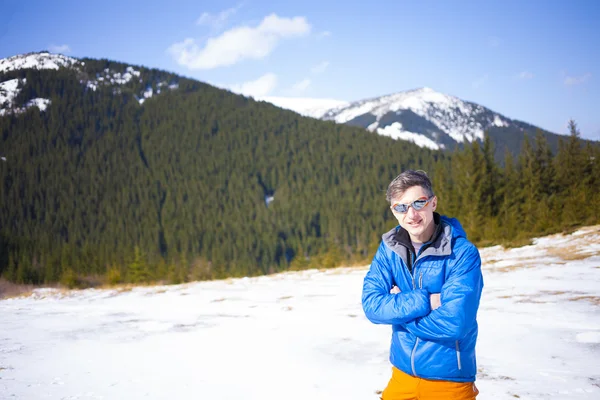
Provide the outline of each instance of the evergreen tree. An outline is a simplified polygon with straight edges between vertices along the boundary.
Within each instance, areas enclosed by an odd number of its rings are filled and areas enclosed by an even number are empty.
[[[517,237],[519,220],[521,220],[521,199],[520,180],[518,172],[516,168],[512,153],[507,150],[505,154],[504,169],[502,176],[502,181],[501,190],[497,191],[500,199],[500,208],[498,217],[499,231],[495,239],[508,240]]]
[[[559,144],[559,150],[555,160],[557,188],[563,194],[561,203],[562,217],[562,226],[574,226],[582,223],[585,218],[585,209],[580,206],[586,203],[586,193],[587,195],[585,176],[587,162],[581,146],[580,133],[575,122],[572,119],[569,123],[570,136],[566,142],[561,140]]]
[[[131,262],[128,266],[127,271],[127,277],[129,282],[134,283],[139,283],[148,281],[150,277],[147,264],[143,260],[140,248],[136,246],[134,250],[133,260]]]

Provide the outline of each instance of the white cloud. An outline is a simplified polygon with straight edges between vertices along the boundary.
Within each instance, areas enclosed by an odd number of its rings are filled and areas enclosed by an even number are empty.
[[[292,87],[293,90],[297,92],[302,92],[306,90],[310,85],[311,84],[311,80],[307,78],[295,83]]]
[[[238,4],[237,6],[227,9],[215,15],[205,12],[200,16],[196,22],[199,25],[205,25],[217,28],[221,27],[225,22],[241,8],[242,4]]]
[[[188,38],[181,42],[173,44],[168,50],[179,64],[190,69],[211,69],[235,64],[240,61],[247,59],[261,59],[270,54],[282,39],[303,36],[309,33],[311,28],[304,17],[284,18],[279,17],[274,13],[264,18],[257,27],[240,26],[224,32],[219,36],[208,39],[204,47],[199,46],[196,40]]]
[[[534,76],[534,74],[528,71],[522,71],[522,72],[517,75],[517,76],[519,79],[528,80],[533,78]]]
[[[566,76],[564,82],[565,85],[570,86],[582,84],[589,80],[592,76],[591,73],[587,73],[581,76]]]
[[[67,53],[71,52],[70,46],[66,44],[62,44],[64,45],[50,45],[49,47],[49,51],[52,53]]]
[[[330,64],[329,61],[324,61],[319,64],[311,68],[311,72],[314,74],[320,74],[324,72]]]
[[[487,82],[488,78],[488,74],[486,74],[472,82],[473,89],[474,88],[479,88],[485,84]]]
[[[277,84],[277,76],[272,73],[268,73],[264,75],[253,81],[249,81],[241,84],[235,84],[230,86],[230,89],[234,92],[248,96],[256,97],[265,96],[272,92]]]

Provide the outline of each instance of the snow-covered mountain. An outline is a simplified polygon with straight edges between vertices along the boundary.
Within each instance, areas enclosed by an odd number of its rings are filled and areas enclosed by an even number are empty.
[[[426,88],[421,88],[369,99],[351,102],[333,99],[290,98],[282,97],[257,97],[255,100],[269,102],[279,107],[292,110],[302,115],[361,127],[378,134],[412,142],[420,146],[436,150],[453,149],[455,145],[483,139],[486,130],[497,148],[497,157],[502,157],[505,147],[517,155],[525,132],[532,134],[539,128],[520,121],[513,120],[480,105]],[[38,96],[25,97],[20,93],[33,93],[28,87],[25,70],[55,70],[66,68],[76,73],[84,91],[109,90],[116,95],[126,92],[134,96],[140,105],[165,90],[177,89],[180,77],[160,71],[154,71],[117,62],[87,59],[82,60],[58,54],[39,52],[0,59],[0,116],[25,112],[29,107],[38,107],[41,112],[51,105],[51,99]],[[556,150],[558,141],[557,135],[545,132],[552,149]]]
[[[59,54],[52,54],[45,52],[39,53],[32,53],[0,59],[0,74],[27,69],[35,69],[40,70],[49,69],[56,70],[60,68],[75,68],[84,64],[79,60]],[[33,106],[37,107],[43,112],[51,102],[49,99],[39,98],[30,99],[22,105],[15,104],[15,100],[22,88],[26,83],[26,79],[13,78],[5,80],[0,79],[0,116],[12,113],[20,113]]]
[[[16,70],[33,68],[31,69],[58,69],[61,67],[74,67],[85,64],[84,63],[74,58],[58,54],[53,54],[46,52],[41,52],[37,53],[31,53],[0,59],[0,73]]]
[[[414,142],[422,147],[428,147],[434,149],[444,148],[449,144],[468,142],[478,139],[482,140],[486,129],[492,126],[502,127],[510,125],[510,120],[505,117],[477,104],[464,101],[455,97],[437,92],[429,88],[423,88],[355,102],[345,107],[333,109],[323,115],[323,119],[365,127],[369,130],[383,135]]]
[[[324,111],[318,107],[329,104],[316,101],[311,104],[310,99],[289,99],[279,98],[265,99],[281,107],[291,109],[305,115],[362,127],[376,133],[398,139],[410,141],[420,146],[437,150],[452,147],[457,143],[471,142],[484,137],[484,131],[492,127],[509,127],[514,124],[516,128],[523,130],[520,124],[480,105],[462,100],[456,97],[437,92],[430,88],[425,87],[369,99],[346,103],[329,99],[329,103],[334,105],[331,109]],[[304,110],[311,110],[311,106],[319,111],[313,114]]]
[[[26,83],[26,79],[11,79],[0,83],[0,117],[9,113],[20,113],[33,106],[37,107],[41,111],[45,111],[48,106],[52,102],[48,99],[40,98],[34,98],[29,100],[20,107],[16,106],[14,102],[15,97],[19,94],[22,85]]]
[[[132,89],[140,105],[145,101],[165,89],[178,89],[177,81],[159,81],[137,87],[143,82],[140,70],[133,67],[115,63],[110,64],[120,66],[105,68],[100,71],[91,71],[84,61],[63,55],[46,52],[36,52],[0,59],[0,117],[5,115],[21,113],[31,107],[38,107],[40,111],[45,111],[47,107],[51,105],[51,100],[43,98],[21,99],[17,101],[22,90],[27,84],[27,78],[17,77],[19,72],[30,69],[38,70],[57,70],[63,68],[71,69],[78,75],[82,86],[82,90],[90,90],[95,91],[100,87],[110,87],[115,95],[121,93],[122,87],[131,83],[136,85]]]

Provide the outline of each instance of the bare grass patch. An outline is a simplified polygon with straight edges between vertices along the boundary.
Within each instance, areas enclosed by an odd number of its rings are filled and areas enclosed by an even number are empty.
[[[565,261],[572,261],[583,260],[595,255],[588,252],[584,251],[576,246],[567,246],[569,247],[555,248],[548,248],[547,250],[548,254],[559,258]]]
[[[0,278],[0,299],[19,297],[29,296],[35,288],[35,286],[30,284],[19,284],[13,283],[3,278]]]
[[[570,298],[569,297],[569,301],[587,301],[593,304],[593,305],[600,306],[600,296],[584,295],[582,296],[578,296]]]

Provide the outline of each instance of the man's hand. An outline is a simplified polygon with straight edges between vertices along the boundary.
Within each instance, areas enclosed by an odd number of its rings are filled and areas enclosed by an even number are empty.
[[[440,307],[441,307],[441,295],[440,293],[430,294],[430,299],[431,309],[434,310]]]
[[[431,310],[434,310],[440,307],[441,307],[441,296],[440,292],[435,294],[431,294],[430,297],[430,304]],[[396,294],[401,293],[401,291],[397,286],[393,286],[391,290],[390,289],[390,294]]]

